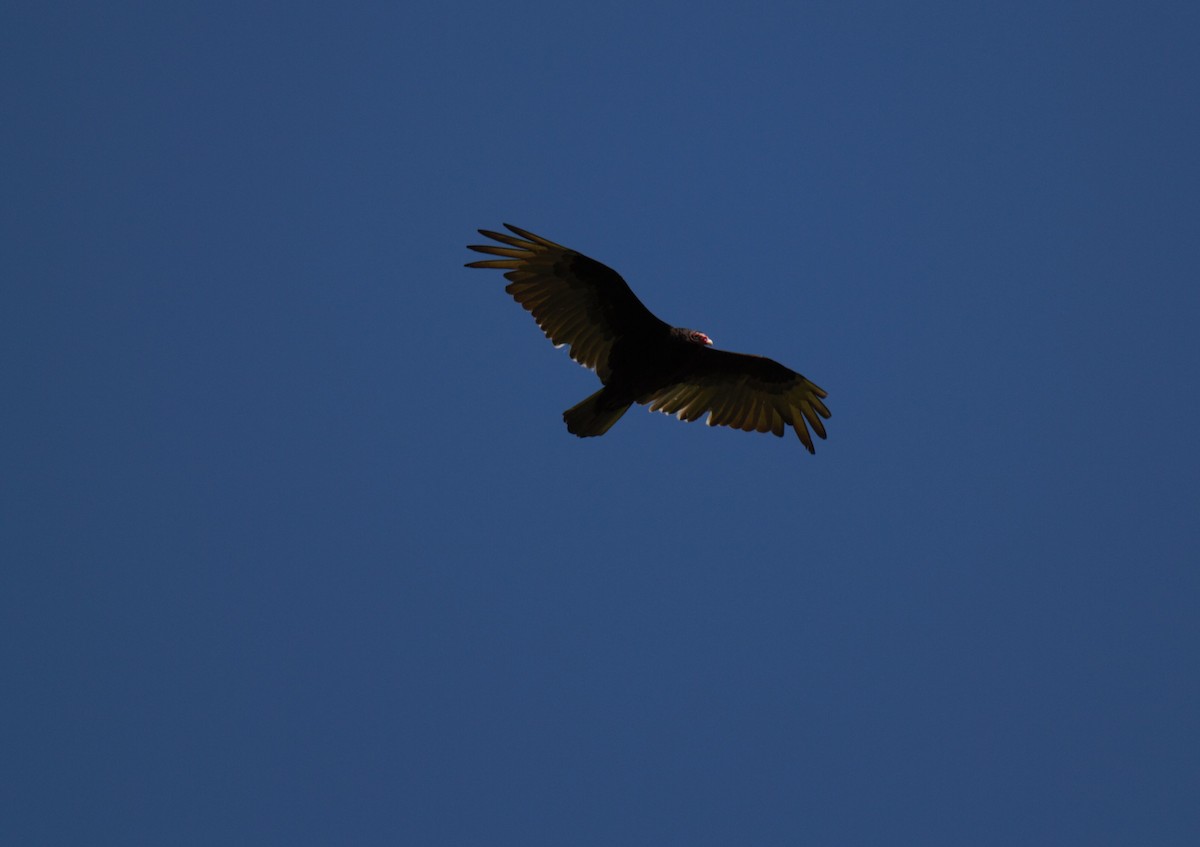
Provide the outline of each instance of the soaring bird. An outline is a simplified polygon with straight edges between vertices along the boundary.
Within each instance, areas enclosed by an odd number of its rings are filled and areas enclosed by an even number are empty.
[[[618,273],[581,253],[506,223],[510,234],[480,229],[480,233],[498,244],[469,245],[469,249],[500,258],[470,262],[466,267],[502,269],[509,282],[505,290],[532,315],[540,328],[556,347],[567,346],[572,359],[596,373],[604,387],[562,414],[569,431],[580,437],[604,435],[634,402],[690,422],[708,414],[707,424],[782,435],[789,424],[810,453],[815,452],[808,426],[822,439],[827,436],[822,418],[831,417],[823,401],[827,393],[800,374],[768,358],[719,350],[704,332],[668,325],[645,307]]]

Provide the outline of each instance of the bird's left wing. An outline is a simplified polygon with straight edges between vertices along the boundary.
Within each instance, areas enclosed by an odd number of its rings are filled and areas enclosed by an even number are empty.
[[[746,431],[772,432],[781,437],[789,424],[810,453],[816,452],[808,427],[824,440],[826,433],[822,418],[830,418],[829,410],[821,400],[827,396],[825,391],[801,375],[769,358],[698,347],[690,367],[679,381],[660,390],[648,400],[650,410],[675,415],[686,421],[695,421],[707,413],[709,426],[725,426]]]
[[[656,331],[665,334],[670,328],[643,305],[619,274],[603,264],[573,250],[509,224],[504,224],[514,235],[479,229],[481,234],[501,244],[469,245],[471,250],[504,258],[471,262],[466,267],[503,269],[510,282],[506,289],[535,319],[542,330],[556,346],[569,345],[569,353],[575,361],[596,371],[601,380],[607,383],[610,374],[609,355],[615,342],[622,337]]]

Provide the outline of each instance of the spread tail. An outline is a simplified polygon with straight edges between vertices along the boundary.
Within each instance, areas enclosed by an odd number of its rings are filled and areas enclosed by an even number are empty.
[[[570,432],[580,437],[601,436],[610,429],[630,407],[631,403],[621,403],[605,393],[609,390],[605,387],[563,413],[563,418]]]

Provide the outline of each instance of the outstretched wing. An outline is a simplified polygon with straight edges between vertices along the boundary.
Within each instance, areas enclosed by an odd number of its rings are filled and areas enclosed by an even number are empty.
[[[730,427],[747,431],[771,432],[780,437],[789,424],[810,453],[815,452],[808,426],[823,440],[827,435],[822,419],[831,416],[821,399],[827,396],[825,391],[799,374],[768,358],[698,347],[692,364],[683,378],[653,395],[648,402],[650,410],[677,415],[681,420],[693,421],[708,413],[708,424]]]
[[[556,346],[568,345],[570,356],[579,363],[596,371],[602,381],[607,382],[610,374],[609,357],[614,342],[622,336],[669,330],[668,326],[645,308],[619,274],[606,266],[575,251],[508,224],[504,224],[516,236],[480,229],[481,234],[504,245],[470,245],[470,250],[506,258],[471,262],[466,267],[504,269],[510,282],[506,289],[535,319],[542,330]]]

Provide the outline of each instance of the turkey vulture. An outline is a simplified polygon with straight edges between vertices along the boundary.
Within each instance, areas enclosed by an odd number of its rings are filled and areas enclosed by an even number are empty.
[[[470,245],[468,249],[503,258],[469,262],[466,267],[504,269],[508,293],[531,314],[545,334],[557,347],[568,345],[571,358],[597,373],[604,387],[562,414],[569,431],[580,437],[603,435],[635,402],[691,422],[708,412],[708,424],[783,435],[786,424],[791,426],[810,453],[816,452],[805,421],[822,440],[827,436],[822,419],[831,417],[822,399],[828,394],[801,375],[768,358],[712,349],[712,341],[702,332],[668,325],[646,309],[618,273],[585,255],[506,223],[512,235],[486,230],[478,232],[500,244]]]

